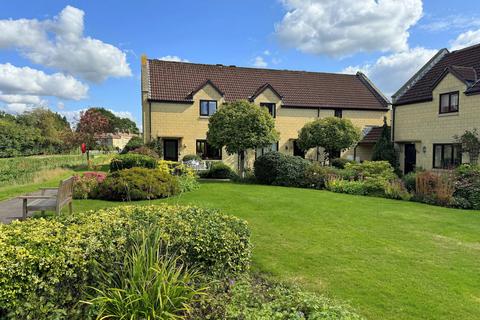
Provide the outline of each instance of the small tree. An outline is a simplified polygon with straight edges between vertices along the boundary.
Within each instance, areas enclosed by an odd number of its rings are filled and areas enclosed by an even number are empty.
[[[93,149],[97,145],[98,135],[103,133],[107,133],[110,127],[109,120],[99,112],[91,109],[81,113],[79,122],[78,122],[76,130],[77,139],[79,143],[85,143],[87,148],[87,161],[90,161],[89,151]]]
[[[338,154],[343,150],[350,148],[358,142],[360,138],[360,130],[354,126],[350,120],[334,117],[329,117],[327,118],[319,119],[312,122],[308,123],[299,131],[298,144],[300,148],[306,151],[312,148],[321,147],[323,148],[328,160],[331,160],[332,155]]]
[[[381,135],[373,149],[372,161],[388,161],[394,169],[398,169],[398,160],[393,141],[392,142],[391,135],[391,129],[385,122],[383,126]]]
[[[471,131],[467,130],[460,136],[456,135],[453,137],[457,143],[461,144],[462,152],[469,154],[470,164],[477,164],[480,152],[480,142],[477,130],[476,128]]]
[[[266,108],[262,108],[247,101],[238,101],[231,103],[227,103],[221,106],[218,111],[210,117],[207,135],[208,142],[215,147],[220,149],[224,147],[229,154],[237,153],[239,157],[239,173],[243,177],[245,164],[245,150],[261,147],[265,147],[279,140],[279,135],[275,128],[275,122]]]

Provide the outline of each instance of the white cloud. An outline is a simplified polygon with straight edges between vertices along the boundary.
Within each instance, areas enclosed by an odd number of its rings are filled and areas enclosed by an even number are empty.
[[[0,94],[5,95],[47,96],[53,96],[65,99],[81,100],[87,96],[88,86],[77,80],[71,76],[65,75],[61,73],[47,74],[42,71],[26,67],[16,67],[9,63],[4,64],[0,64]]]
[[[409,36],[408,30],[422,17],[423,5],[421,0],[282,0],[288,11],[281,22],[275,26],[277,35],[280,41],[287,46],[294,47],[303,52],[315,54],[324,54],[337,57],[348,56],[358,52],[385,51],[402,51],[408,49],[407,41]]]
[[[443,16],[439,18],[426,17],[427,22],[422,23],[418,26],[422,29],[432,32],[436,32],[458,30],[465,30],[471,28],[480,27],[480,16],[453,15],[449,15],[447,16]]]
[[[37,108],[47,107],[48,103],[47,101],[42,99],[39,96],[29,95],[1,94],[0,95],[0,102],[6,103],[0,107],[3,110],[9,113],[19,114],[32,109]]]
[[[377,86],[389,97],[392,95],[438,52],[436,50],[428,49],[420,47],[409,49],[409,50],[380,57],[374,63],[357,66],[351,66],[346,68],[341,72],[351,74],[361,71],[366,74],[373,82]]]
[[[65,106],[66,105],[62,102],[58,102],[57,104],[57,108],[60,110],[64,110]]]
[[[189,60],[185,59],[183,59],[177,56],[167,55],[162,57],[158,59],[161,60],[166,61],[181,62],[189,62]]]
[[[115,46],[90,37],[84,37],[84,11],[67,5],[54,19],[38,20],[34,19],[0,20],[0,48],[18,48],[22,54],[36,64],[54,68],[99,83],[109,77],[122,77],[131,75],[131,71],[126,59],[126,54]]]
[[[266,56],[268,56],[272,53],[268,50],[264,50],[263,54]]]
[[[253,64],[254,66],[260,68],[264,68],[268,66],[268,64],[264,59],[262,56],[258,56],[254,58]]]
[[[456,50],[464,48],[473,45],[479,44],[480,42],[480,29],[476,30],[470,30],[459,35],[455,40],[451,41],[451,48],[452,50]]]

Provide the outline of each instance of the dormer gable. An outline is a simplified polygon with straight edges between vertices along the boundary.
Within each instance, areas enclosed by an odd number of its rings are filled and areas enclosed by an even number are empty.
[[[191,92],[188,94],[186,98],[192,100],[196,93],[197,93],[203,89],[210,86],[212,88],[219,94],[219,96],[223,98],[224,96],[224,92],[218,88],[218,87],[214,82],[209,79],[207,79],[207,80],[198,86]]]
[[[271,85],[269,83],[265,83],[265,84],[261,86],[255,91],[253,95],[249,97],[249,101],[252,102],[256,101],[255,100],[255,99],[268,90],[269,90],[277,97],[279,101],[283,98],[281,94]]]

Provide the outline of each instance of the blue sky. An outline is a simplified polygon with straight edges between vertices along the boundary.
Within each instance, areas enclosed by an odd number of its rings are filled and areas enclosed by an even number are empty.
[[[456,49],[480,42],[480,2],[464,0],[452,7],[452,1],[390,0],[281,0],[125,1],[27,1],[17,0],[0,2],[0,109],[15,113],[37,107],[47,107],[64,114],[73,120],[79,111],[90,106],[101,106],[141,122],[140,85],[140,55],[145,54],[150,58],[182,59],[192,62],[331,72],[349,72],[364,71],[388,96],[393,93],[440,48]]]

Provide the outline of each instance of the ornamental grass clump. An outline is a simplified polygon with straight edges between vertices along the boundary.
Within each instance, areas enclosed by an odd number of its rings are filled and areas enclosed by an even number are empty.
[[[96,268],[101,275],[101,279],[98,287],[92,289],[91,298],[84,302],[92,307],[97,318],[108,319],[183,319],[191,313],[193,304],[198,301],[201,296],[205,294],[205,287],[201,286],[200,274],[194,267],[188,268],[180,258],[168,251],[168,245],[165,245],[160,228],[153,228],[141,231],[134,239],[130,249],[125,256],[119,267],[112,272],[110,266],[104,267],[100,265]]]

